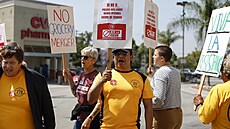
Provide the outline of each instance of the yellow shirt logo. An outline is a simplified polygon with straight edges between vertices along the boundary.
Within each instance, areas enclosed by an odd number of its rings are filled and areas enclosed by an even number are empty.
[[[130,83],[132,87],[136,88],[140,87],[140,84],[138,80],[132,80]]]

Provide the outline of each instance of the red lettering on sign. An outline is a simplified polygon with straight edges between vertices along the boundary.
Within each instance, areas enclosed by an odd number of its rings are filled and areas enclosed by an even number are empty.
[[[51,46],[54,47],[68,47],[75,46],[74,42],[74,38],[51,38]]]
[[[64,10],[60,10],[59,13],[58,13],[55,9],[53,13],[54,15],[54,21],[56,20],[56,16],[59,20],[60,21],[64,21],[62,22],[68,23],[70,20],[70,16],[69,12],[65,9]]]

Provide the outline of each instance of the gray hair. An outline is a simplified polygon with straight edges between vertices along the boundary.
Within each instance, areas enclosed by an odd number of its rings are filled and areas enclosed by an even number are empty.
[[[230,54],[227,54],[223,61],[222,67],[224,68],[222,70],[223,72],[229,80],[230,78]]]
[[[91,57],[97,60],[98,56],[98,52],[97,49],[90,46],[86,47],[85,48],[81,50],[81,54],[88,53],[89,53]]]

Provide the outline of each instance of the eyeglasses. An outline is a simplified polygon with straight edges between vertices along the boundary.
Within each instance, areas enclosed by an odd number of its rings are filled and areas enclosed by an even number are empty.
[[[116,56],[123,55],[123,56],[127,56],[128,53],[124,51],[119,51],[113,54]]]
[[[89,56],[79,56],[85,60],[88,60],[88,58],[93,58]]]
[[[11,50],[16,50],[17,48],[17,46],[10,46],[4,45],[6,46],[2,46],[2,50],[8,49]]]

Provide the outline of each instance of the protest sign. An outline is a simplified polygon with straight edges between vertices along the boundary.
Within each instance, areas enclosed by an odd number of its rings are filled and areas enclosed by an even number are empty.
[[[6,41],[5,26],[5,23],[1,23],[0,26],[0,46],[4,46],[7,42]]]
[[[47,7],[48,13],[49,29],[50,37],[50,41],[51,53],[55,54],[56,53],[67,53],[76,52],[76,46],[75,33],[74,24],[73,9],[72,7],[62,6],[54,6],[48,5]]]
[[[195,71],[195,73],[203,74],[201,80],[199,87],[198,94],[199,95],[201,95],[206,75],[217,77],[219,76],[222,63],[226,50],[227,46],[229,42],[230,30],[230,20],[229,22],[230,7],[224,7],[224,8],[213,10],[212,13],[209,23],[205,41],[198,65]],[[194,105],[194,110],[196,111],[199,105]]]
[[[97,48],[132,48],[132,33],[133,13],[133,0],[127,0],[129,1],[123,0],[96,0],[95,3],[95,11],[94,9],[95,15],[94,19],[93,40],[93,46]]]
[[[155,48],[157,45],[157,39],[158,23],[158,6],[150,0],[145,0],[145,4],[144,17],[144,45],[147,47]]]
[[[217,9],[212,11],[212,13],[209,24],[205,42],[203,48],[199,61],[198,65],[195,72],[196,73],[207,75],[211,76],[218,77],[220,73],[220,70],[222,63],[226,50],[227,46],[229,42],[230,33],[230,21],[229,17],[230,13],[230,7],[224,7],[226,8]]]

